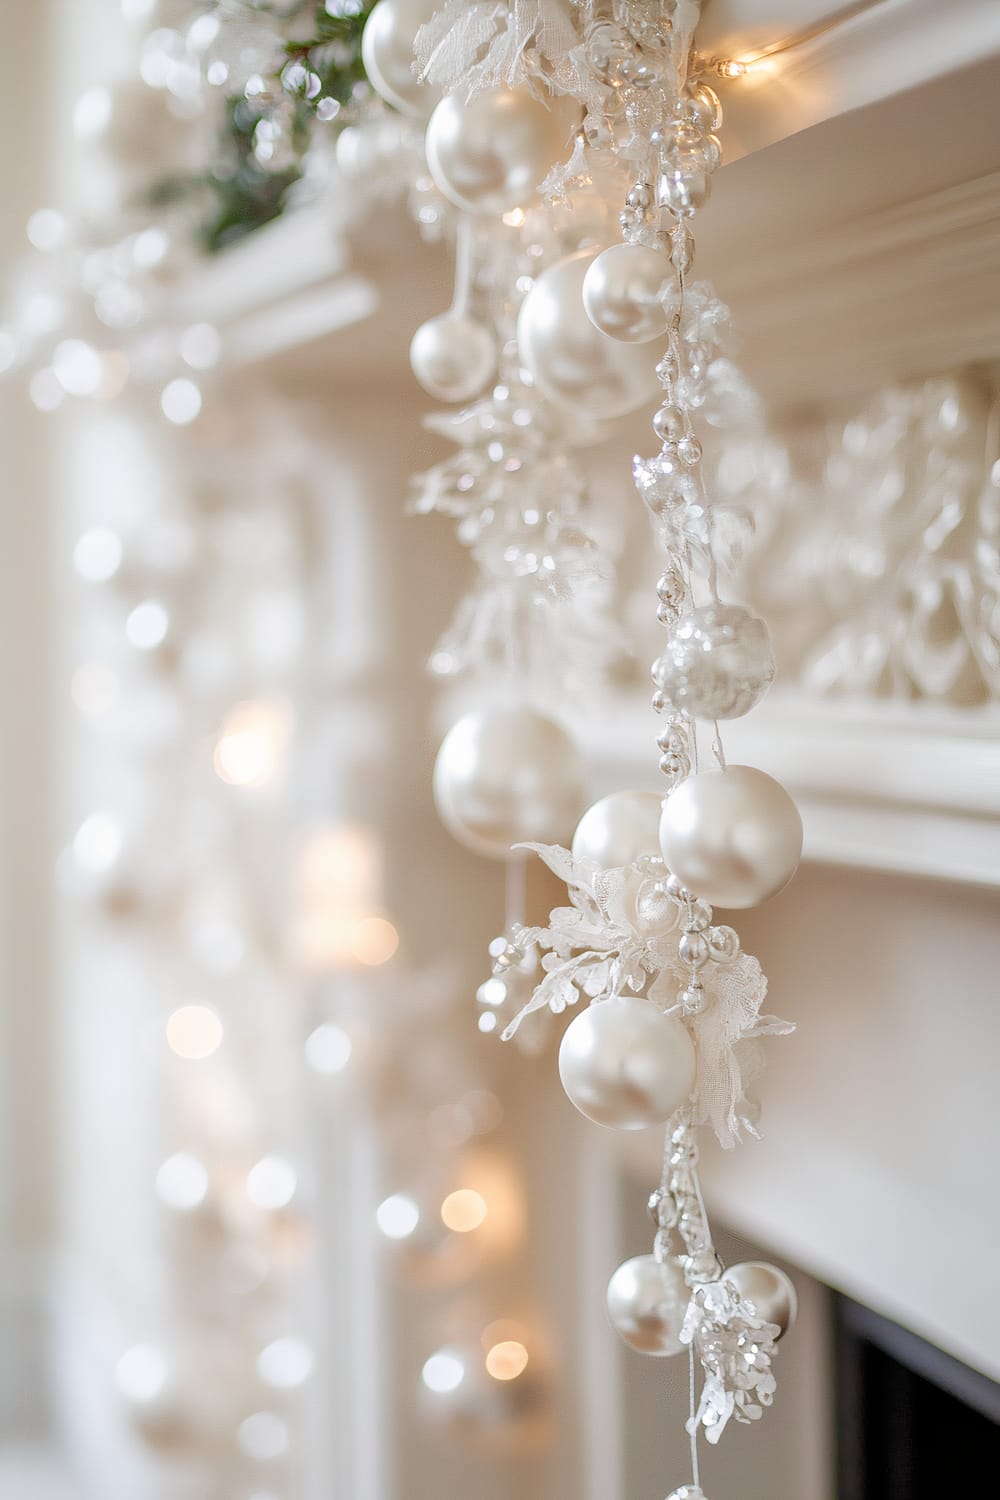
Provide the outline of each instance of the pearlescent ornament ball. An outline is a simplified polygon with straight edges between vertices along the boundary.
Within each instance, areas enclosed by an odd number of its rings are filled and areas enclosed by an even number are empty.
[[[731,719],[743,716],[760,702],[774,678],[774,663],[769,632],[764,621],[743,607],[716,603],[699,608],[678,620],[670,631],[665,651],[654,667],[654,680],[674,709],[702,719]]]
[[[665,282],[672,284],[669,263],[664,255],[650,247],[637,244],[621,243],[604,250],[590,264],[583,282],[583,302],[590,321],[606,336],[627,343],[645,343],[662,336],[669,323],[659,297]]]
[[[513,844],[526,841],[566,844],[582,807],[584,774],[581,756],[570,738],[558,724],[527,707],[494,707],[473,711],[458,721],[447,734],[437,756],[433,781],[435,803],[442,821],[457,840],[473,852],[492,858],[505,859]]]
[[[675,1355],[684,1348],[679,1337],[691,1296],[680,1265],[673,1259],[659,1261],[654,1255],[641,1255],[628,1260],[617,1269],[610,1280],[607,1292],[608,1313],[612,1325],[625,1342],[639,1352],[658,1357]]]
[[[694,1047],[687,1029],[679,1019],[664,1016],[650,1001],[636,996],[597,1001],[575,1017],[564,1033],[559,1053],[559,1073],[565,1091],[576,1108],[595,1123],[617,1129],[633,1130],[664,1123],[690,1096],[695,1080],[696,1067]]]
[[[378,0],[365,25],[362,37],[362,58],[369,81],[377,94],[385,101],[404,114],[417,118],[426,117],[434,107],[438,96],[436,90],[421,82],[413,70],[415,37],[420,27],[430,20],[440,4],[440,0]]]
[[[554,402],[582,416],[614,419],[653,401],[660,391],[654,361],[641,346],[632,346],[606,336],[590,321],[583,303],[583,282],[598,252],[583,249],[543,271],[525,297],[518,319],[517,337],[520,362],[542,394]]]
[[[642,856],[659,857],[658,829],[662,803],[661,797],[656,793],[637,790],[628,790],[610,794],[594,804],[584,813],[573,836],[572,853],[578,858],[591,858],[603,869],[623,867],[631,864]]]
[[[744,1262],[728,1268],[723,1278],[734,1283],[743,1298],[752,1303],[759,1317],[779,1327],[778,1339],[788,1332],[794,1322],[797,1310],[797,1296],[794,1285],[786,1273],[767,1262]]]
[[[470,399],[481,391],[495,370],[497,355],[495,339],[487,327],[468,315],[452,310],[431,319],[420,326],[413,337],[410,348],[411,367],[421,386],[431,395],[443,401],[456,402]]]
[[[704,771],[685,780],[666,798],[659,826],[662,857],[676,877],[692,892],[714,906],[736,909],[752,907],[780,891],[794,875],[801,855],[803,831],[800,814],[786,790],[776,780],[756,768],[737,765],[718,771]]]
[[[525,91],[502,88],[480,92],[466,103],[456,95],[447,95],[435,108],[427,127],[426,148],[428,168],[436,185],[449,201],[468,212],[498,215],[528,205],[551,167],[565,153],[571,122],[565,101],[553,100],[551,108]]]

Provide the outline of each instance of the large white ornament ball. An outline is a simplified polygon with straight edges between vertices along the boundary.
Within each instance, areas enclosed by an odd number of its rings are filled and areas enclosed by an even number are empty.
[[[414,117],[427,117],[437,100],[437,91],[420,81],[413,70],[415,37],[419,29],[431,19],[443,0],[379,0],[370,14],[362,35],[362,59],[370,83],[380,97],[402,113]]]
[[[641,346],[631,346],[606,336],[590,321],[583,303],[583,281],[598,252],[581,250],[543,271],[526,296],[519,315],[517,333],[520,362],[544,396],[582,416],[613,419],[652,401],[660,391],[654,361]]]
[[[573,836],[572,851],[575,857],[592,859],[604,870],[630,865],[642,856],[659,857],[658,827],[663,799],[656,793],[637,790],[628,790],[610,794],[592,805],[583,815]]]
[[[786,1273],[771,1264],[763,1262],[744,1262],[728,1268],[723,1279],[734,1283],[742,1297],[753,1304],[759,1317],[779,1327],[779,1339],[793,1326],[797,1310],[797,1296],[794,1285]]]
[[[466,103],[456,95],[446,95],[435,108],[427,127],[426,146],[428,169],[438,188],[454,205],[469,212],[499,215],[529,204],[552,165],[565,154],[570,124],[566,106],[555,100],[551,108],[525,91],[502,88],[480,92]]]
[[[619,243],[601,252],[588,267],[583,284],[583,302],[590,321],[606,336],[627,343],[645,343],[664,335],[669,324],[660,299],[665,282],[672,284],[669,262],[661,252],[639,244]]]
[[[801,818],[793,800],[779,782],[756,768],[737,765],[718,771],[704,771],[683,781],[665,801],[660,823],[660,846],[665,863],[684,886],[714,906],[739,909],[754,906],[780,891],[794,875],[801,855],[803,834]]]
[[[454,402],[467,400],[478,394],[495,371],[497,356],[495,339],[487,327],[470,316],[453,310],[428,320],[417,329],[410,346],[411,367],[421,386],[431,395],[440,400]]]
[[[689,1097],[694,1086],[696,1067],[694,1047],[687,1029],[679,1019],[665,1016],[649,1000],[627,996],[593,1003],[573,1020],[564,1033],[559,1053],[559,1072],[564,1089],[574,1106],[595,1123],[613,1128],[633,1130],[664,1123]]]
[[[639,1352],[659,1357],[677,1354],[685,1347],[679,1337],[691,1296],[680,1265],[673,1259],[658,1261],[654,1255],[641,1255],[628,1260],[615,1271],[608,1285],[607,1304],[610,1321],[624,1341]]]
[[[435,802],[442,821],[457,840],[476,854],[505,859],[512,845],[520,842],[567,843],[583,802],[584,769],[578,750],[564,730],[551,720],[526,707],[494,707],[471,712],[457,722],[446,735],[435,763],[433,786]]]

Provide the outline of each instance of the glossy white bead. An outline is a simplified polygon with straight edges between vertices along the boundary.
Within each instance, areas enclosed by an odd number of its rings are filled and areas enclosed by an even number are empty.
[[[428,169],[439,190],[456,206],[472,213],[501,214],[529,204],[552,165],[567,153],[571,119],[566,103],[554,99],[551,108],[525,91],[502,88],[481,92],[465,103],[458,95],[448,95],[436,106],[427,127],[426,150]]]
[[[674,1490],[667,1498],[667,1500],[708,1500],[700,1486],[693,1485],[683,1485]]]
[[[797,1310],[797,1296],[794,1285],[786,1273],[767,1262],[746,1262],[727,1268],[724,1279],[733,1282],[742,1297],[753,1305],[759,1317],[779,1327],[779,1339],[793,1326]]]
[[[583,304],[583,282],[597,251],[582,250],[544,270],[524,299],[519,316],[517,334],[520,361],[540,391],[552,401],[583,416],[613,419],[654,400],[660,390],[654,361],[642,347],[628,345],[607,337],[590,321]]]
[[[601,332],[614,339],[629,343],[646,343],[666,333],[668,321],[660,299],[664,284],[673,285],[673,279],[669,263],[663,254],[647,246],[622,242],[599,253],[588,268],[583,285],[583,300],[588,317]]]
[[[631,864],[643,855],[659,857],[658,829],[662,800],[658,793],[634,790],[612,793],[595,803],[584,813],[573,836],[572,851],[575,857],[592,859],[605,870]]]
[[[660,848],[666,864],[688,889],[714,906],[739,909],[754,906],[783,889],[798,867],[802,846],[802,822],[796,806],[785,789],[778,782],[757,768],[735,765],[723,771],[704,771],[685,780],[665,799],[660,824]]]
[[[551,720],[526,707],[495,707],[472,711],[456,723],[444,738],[435,763],[433,786],[435,802],[442,821],[457,840],[472,851],[490,858],[505,859],[512,845],[522,841],[567,844],[583,803],[583,765],[578,750],[563,729]]]
[[[413,70],[415,37],[417,32],[433,15],[441,0],[379,0],[365,25],[362,37],[362,58],[369,81],[379,96],[402,113],[414,117],[426,117],[435,106],[438,91],[421,82]]]
[[[596,1002],[574,1018],[563,1035],[559,1053],[559,1073],[564,1088],[574,1106],[594,1122],[611,1128],[633,1130],[664,1123],[689,1097],[694,1086],[696,1067],[693,1043],[683,1023],[674,1017],[667,1017],[646,999],[630,997]]]
[[[607,1291],[608,1314],[612,1325],[625,1342],[638,1351],[652,1356],[663,1357],[680,1353],[684,1347],[679,1337],[691,1296],[680,1265],[674,1260],[659,1261],[652,1255],[641,1255],[628,1260],[618,1268],[610,1279]]]
[[[417,329],[410,346],[410,361],[415,376],[424,389],[439,400],[454,402],[468,400],[480,392],[495,370],[497,355],[495,339],[487,327],[470,316],[453,310],[428,320]]]

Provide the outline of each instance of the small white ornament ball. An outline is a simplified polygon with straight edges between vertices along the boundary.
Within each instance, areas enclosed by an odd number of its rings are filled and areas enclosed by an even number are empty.
[[[362,58],[369,81],[377,94],[396,109],[411,117],[426,118],[436,103],[438,95],[435,89],[420,81],[413,70],[415,37],[419,29],[430,20],[441,4],[441,0],[379,0],[370,14],[362,35]]]
[[[588,268],[583,285],[583,301],[588,316],[597,329],[609,337],[627,343],[646,343],[666,333],[668,320],[660,299],[664,283],[672,283],[669,263],[663,254],[647,246],[621,242],[601,252]]]
[[[657,793],[635,790],[628,790],[610,794],[594,804],[584,813],[573,836],[572,853],[578,858],[590,858],[605,870],[629,865],[644,855],[659,857],[658,827],[663,799]]]
[[[666,864],[683,885],[713,906],[738,909],[754,906],[780,891],[794,875],[801,855],[803,834],[801,818],[793,800],[779,782],[756,768],[737,765],[718,771],[704,771],[685,780],[665,799],[660,824],[660,847]]]
[[[410,362],[415,376],[425,390],[439,400],[453,402],[468,400],[480,392],[495,371],[497,356],[496,342],[488,328],[470,316],[454,311],[448,311],[422,324],[413,336],[410,348]]]
[[[517,337],[520,362],[544,396],[584,417],[615,419],[653,400],[661,390],[655,371],[655,362],[644,349],[606,337],[590,320],[583,303],[583,281],[598,252],[581,250],[543,271],[525,297],[518,319]]]
[[[694,1085],[696,1068],[694,1047],[687,1029],[679,1019],[665,1016],[649,1001],[635,996],[595,1002],[574,1019],[564,1033],[559,1053],[559,1073],[565,1091],[576,1108],[595,1123],[612,1128],[633,1130],[664,1123],[689,1097]]]
[[[693,1485],[683,1485],[679,1487],[668,1496],[666,1500],[708,1500],[700,1486],[691,1484]]]
[[[728,1268],[723,1278],[734,1283],[742,1297],[753,1304],[759,1317],[780,1327],[779,1339],[793,1326],[797,1310],[797,1296],[794,1285],[786,1273],[771,1264],[763,1262],[744,1262]]]
[[[467,102],[448,94],[435,108],[427,127],[426,150],[428,169],[438,188],[449,201],[468,212],[499,215],[530,203],[552,165],[566,153],[570,124],[566,104],[555,99],[551,108],[525,91],[502,88],[480,92]]]
[[[627,1261],[618,1268],[610,1279],[607,1292],[607,1304],[610,1321],[624,1341],[639,1352],[659,1357],[677,1354],[684,1348],[679,1337],[691,1296],[680,1265],[674,1260],[658,1261],[654,1255],[640,1255]]]
[[[572,741],[557,723],[526,707],[492,707],[471,712],[457,722],[446,735],[437,756],[433,781],[435,803],[442,821],[457,840],[475,853],[497,859],[506,859],[512,845],[520,842],[567,843],[583,803],[584,763]]]

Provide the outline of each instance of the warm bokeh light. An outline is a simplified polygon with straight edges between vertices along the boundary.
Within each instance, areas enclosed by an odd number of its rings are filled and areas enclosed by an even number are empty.
[[[448,1229],[458,1233],[467,1233],[478,1229],[486,1219],[488,1212],[488,1204],[481,1194],[473,1189],[463,1188],[450,1193],[443,1201],[440,1212],[442,1221]]]
[[[291,709],[286,700],[278,698],[245,700],[234,705],[226,715],[215,748],[213,760],[216,773],[225,783],[242,788],[258,788],[272,782],[282,768],[292,729]]]
[[[354,957],[365,966],[374,967],[384,964],[393,957],[399,947],[399,937],[396,929],[388,919],[378,916],[366,916],[358,921],[351,940],[351,950]]]
[[[486,1355],[486,1368],[491,1377],[499,1381],[513,1380],[523,1373],[529,1361],[528,1351],[521,1342],[514,1340],[506,1340],[493,1345]]]
[[[189,1004],[178,1007],[168,1018],[165,1029],[168,1046],[178,1057],[189,1060],[202,1060],[212,1055],[220,1047],[223,1037],[223,1025],[218,1015],[212,1008],[199,1004]]]

